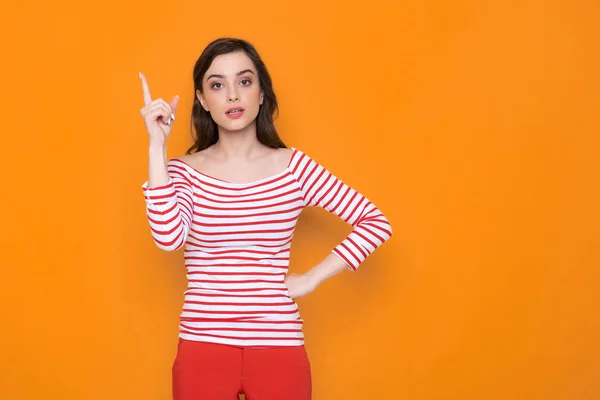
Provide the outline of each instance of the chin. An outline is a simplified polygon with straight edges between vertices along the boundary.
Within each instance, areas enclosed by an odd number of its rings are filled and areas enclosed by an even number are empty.
[[[235,121],[217,121],[217,126],[221,129],[232,132],[242,131],[252,124],[252,122],[248,123],[247,121],[243,121],[237,120]]]
[[[249,126],[255,123],[257,115],[253,116],[254,117],[244,115],[241,119],[231,119],[225,116],[219,121],[215,121],[219,127],[228,131],[241,131],[245,129]]]

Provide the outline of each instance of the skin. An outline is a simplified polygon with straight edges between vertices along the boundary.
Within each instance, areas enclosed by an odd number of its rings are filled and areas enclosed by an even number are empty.
[[[260,143],[256,135],[256,118],[263,101],[263,94],[256,69],[252,61],[244,52],[240,51],[216,56],[203,78],[203,93],[197,90],[196,95],[204,109],[210,113],[219,130],[219,141],[205,150],[192,154],[179,156],[178,158],[202,173],[232,183],[249,183],[278,174],[287,167],[292,153],[292,149],[272,149]],[[169,104],[161,99],[152,101],[145,77],[141,75],[145,106],[142,111],[150,137],[150,154],[158,158],[158,154],[164,153],[166,140],[171,130],[173,121],[168,119],[175,116],[177,101],[175,97]],[[291,298],[298,298],[313,292],[322,282],[349,268],[336,254],[331,253],[312,269],[302,274],[287,274],[285,281]],[[241,118],[231,119],[225,113],[230,108],[239,106],[245,110]],[[155,184],[160,185],[167,177],[163,177]]]

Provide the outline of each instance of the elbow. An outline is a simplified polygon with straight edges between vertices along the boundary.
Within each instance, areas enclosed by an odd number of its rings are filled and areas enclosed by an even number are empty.
[[[385,241],[386,241],[390,240],[393,234],[393,230],[390,222],[384,217],[385,222],[383,228],[383,229],[386,233]]]
[[[392,237],[393,233],[393,229],[391,224],[390,222],[385,215],[381,214],[376,218],[376,219],[378,227],[380,232],[383,236],[384,242],[388,240]]]
[[[155,245],[160,249],[164,251],[171,252],[178,250],[183,246],[183,243],[179,243],[171,245],[166,245],[158,240],[154,240]]]
[[[155,244],[158,248],[164,251],[170,252],[178,250],[184,246],[187,230],[185,229],[180,229],[167,236],[160,235],[153,231],[152,237]]]

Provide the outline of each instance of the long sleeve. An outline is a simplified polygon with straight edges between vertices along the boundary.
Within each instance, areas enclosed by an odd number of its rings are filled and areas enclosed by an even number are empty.
[[[176,159],[171,159],[167,164],[169,179],[165,185],[149,188],[147,180],[142,186],[146,207],[146,211],[152,236],[155,243],[159,248],[168,251],[178,250],[184,245],[188,235],[192,221],[194,205],[194,189],[193,180],[183,163]]]
[[[338,216],[353,227],[352,232],[331,251],[346,263],[349,269],[353,271],[372,253],[392,236],[392,229],[388,220],[376,206],[364,196],[337,178],[329,171],[310,157],[296,149],[290,167],[293,174],[300,185],[306,206],[315,206],[320,207]]]

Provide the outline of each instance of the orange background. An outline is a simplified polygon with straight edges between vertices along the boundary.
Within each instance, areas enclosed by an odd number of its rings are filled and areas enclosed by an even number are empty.
[[[255,44],[272,74],[282,110],[276,125],[287,144],[302,149],[376,203],[390,219],[395,234],[354,273],[342,273],[299,301],[313,370],[315,399],[600,399],[599,174],[600,3],[592,1],[445,1],[291,2],[128,2],[108,0],[101,2],[12,2],[4,6],[0,26],[2,41],[2,202],[0,399],[168,399],[178,320],[186,282],[182,252],[166,253],[153,246],[145,215],[141,185],[147,178],[147,137],[141,117],[142,94],[138,71],[146,73],[154,97],[182,96],[179,114],[169,145],[169,158],[183,153],[190,144],[188,117],[193,97],[191,74],[193,64],[208,41],[220,36],[240,36]],[[347,224],[322,210],[310,209],[302,215],[293,245],[292,270],[300,273],[320,261],[349,231]]]

